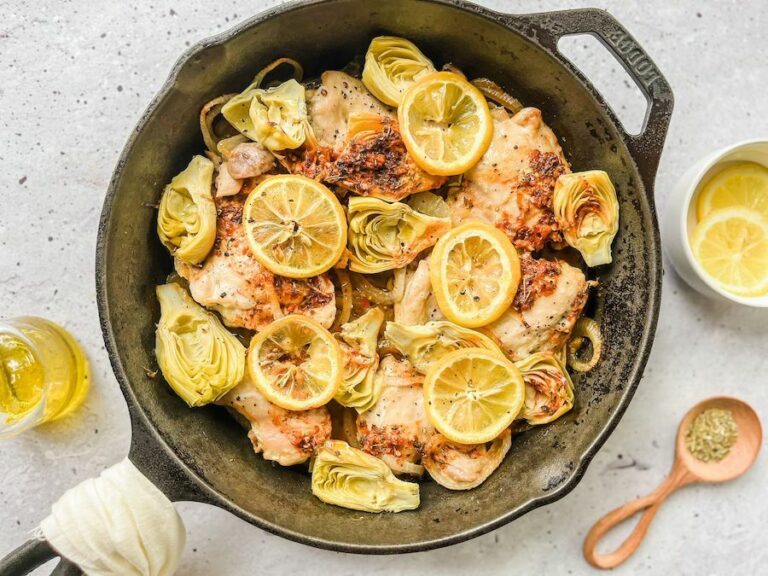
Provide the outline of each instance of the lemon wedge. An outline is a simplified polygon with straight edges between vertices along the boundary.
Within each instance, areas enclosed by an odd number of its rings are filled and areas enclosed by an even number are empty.
[[[318,275],[330,269],[342,257],[347,241],[347,229],[344,211],[340,203],[333,193],[320,183],[300,175],[281,175],[267,178],[250,193],[244,207],[243,216],[243,225],[251,250],[258,261],[274,274],[294,278],[306,278]]]
[[[741,207],[715,209],[699,222],[691,236],[691,247],[695,257],[706,273],[710,276],[725,290],[737,295],[754,297],[768,294],[768,219],[755,210]]]
[[[734,207],[744,207],[757,211],[768,219],[768,168],[753,162],[739,162],[728,166],[719,172],[706,183],[699,194],[697,204],[697,213],[699,221],[715,210]]]
[[[461,444],[481,444],[495,439],[511,424],[523,407],[525,395],[525,384],[519,369],[505,357],[491,351],[479,348],[468,348],[449,353],[431,367],[426,376],[424,387],[426,412],[433,425],[448,439]]]
[[[430,257],[430,278],[434,296],[442,313],[451,321],[468,328],[484,326],[499,318],[513,301],[520,279],[520,266],[518,254],[505,234],[491,225],[475,221],[470,221],[452,230],[439,240]]]
[[[248,352],[247,363],[250,376],[264,396],[273,403],[288,410],[300,411],[318,407],[327,403],[334,397],[343,379],[343,358],[341,349],[332,335],[316,321],[301,315],[289,315],[272,323],[252,339]]]
[[[409,153],[422,169],[433,175],[455,175],[463,173],[476,164],[490,144],[493,133],[493,125],[487,102],[479,90],[459,75],[451,72],[435,72],[424,76],[407,90],[398,109],[398,119],[403,140]]]

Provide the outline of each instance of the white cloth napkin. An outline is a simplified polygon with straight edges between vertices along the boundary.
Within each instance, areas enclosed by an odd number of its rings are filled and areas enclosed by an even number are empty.
[[[87,480],[69,490],[53,505],[51,513],[40,525],[41,533],[59,553],[76,564],[89,576],[168,576],[175,573],[186,541],[186,532],[182,521],[169,499],[126,459],[101,473],[100,477]]]

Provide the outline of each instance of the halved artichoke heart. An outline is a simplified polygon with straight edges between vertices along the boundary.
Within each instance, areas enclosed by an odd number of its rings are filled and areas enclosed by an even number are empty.
[[[559,177],[555,186],[553,200],[553,212],[567,243],[581,253],[587,265],[591,267],[612,262],[611,244],[618,230],[619,210],[615,189],[607,173],[603,171],[594,170],[583,172],[564,174]]]
[[[574,398],[573,384],[567,371],[558,359],[556,355],[550,352],[543,352],[534,354],[516,363],[522,374],[526,390],[525,400],[520,416],[532,425],[546,424],[553,421],[573,408]]]
[[[423,325],[416,325],[408,326],[397,322],[389,321],[386,326],[384,334],[386,341],[398,349],[419,372],[426,374],[430,366],[449,353],[462,348],[482,348],[502,355],[498,346],[487,336],[474,330],[462,327],[449,321],[430,321]]]
[[[342,325],[340,332],[337,336],[344,356],[344,377],[342,385],[334,398],[341,405],[354,408],[360,413],[367,411],[377,402],[382,390],[381,382],[374,378],[379,361],[377,351],[378,335],[384,320],[384,312],[379,308],[373,308],[354,321]]]
[[[366,54],[362,80],[370,92],[385,104],[396,107],[400,104],[403,94],[411,84],[426,74],[435,71],[434,65],[413,43],[406,39],[393,36],[380,36],[373,39]]]
[[[214,165],[210,160],[202,156],[196,155],[184,171],[175,176],[165,189],[160,202],[157,223],[157,232],[161,241],[174,256],[187,263],[198,264],[204,260],[212,248],[216,237],[216,208],[211,194]]]
[[[383,461],[360,450],[353,448],[343,441],[333,440],[325,443],[317,452],[310,465],[312,475],[311,484],[313,494],[324,502],[351,509],[375,513],[387,511],[394,512],[416,509],[420,505],[419,484],[399,480]]]
[[[305,87],[293,78],[275,87],[267,89],[262,89],[253,84],[227,102],[222,109],[222,114],[230,124],[245,136],[260,143],[270,151],[299,148],[306,139],[308,127]]]
[[[156,357],[163,375],[175,392],[191,407],[197,407],[213,402],[225,394],[242,380],[245,368],[246,350],[233,334],[226,330],[217,317],[197,304],[183,288],[174,282],[156,287],[156,292],[161,308],[161,316],[156,329]]]
[[[389,203],[375,198],[353,197],[349,201],[349,224],[348,245],[350,252],[350,269],[356,272],[372,274],[403,267],[416,258],[420,252],[434,245],[440,236],[451,228],[451,218],[439,218],[420,213],[405,204],[397,202]]]

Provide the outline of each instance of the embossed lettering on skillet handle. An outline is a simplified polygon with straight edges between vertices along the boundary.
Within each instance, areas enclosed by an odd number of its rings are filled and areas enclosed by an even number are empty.
[[[509,26],[530,37],[546,48],[565,65],[577,74],[583,76],[568,59],[557,50],[557,43],[562,37],[577,34],[589,34],[595,36],[616,58],[634,80],[648,101],[648,108],[640,134],[625,134],[625,139],[644,181],[646,190],[651,192],[674,104],[673,94],[669,84],[655,63],[633,37],[614,17],[604,10],[590,8],[509,17]]]

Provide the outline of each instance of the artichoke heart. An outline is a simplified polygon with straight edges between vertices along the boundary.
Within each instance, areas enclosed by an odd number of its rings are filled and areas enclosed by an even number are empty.
[[[374,378],[379,361],[377,351],[378,335],[384,320],[384,312],[379,308],[373,308],[357,319],[341,326],[341,332],[337,335],[344,357],[344,373],[343,382],[334,399],[341,405],[354,408],[360,413],[367,411],[377,402],[382,390],[381,382]]]
[[[559,177],[555,186],[553,198],[553,212],[567,243],[581,253],[587,265],[591,267],[612,262],[611,244],[618,230],[619,210],[615,189],[607,173],[603,171],[594,170],[583,172],[564,174]]]
[[[214,168],[213,162],[202,156],[196,155],[186,169],[173,178],[164,190],[159,207],[157,223],[157,232],[162,242],[174,256],[189,264],[197,264],[203,261],[213,247],[216,235],[216,208],[211,194]]]
[[[342,440],[327,441],[317,452],[311,463],[311,485],[313,494],[324,502],[351,509],[376,513],[385,511],[396,512],[418,508],[420,501],[418,484],[399,480],[383,461],[360,450],[353,448]]]
[[[419,372],[426,374],[431,365],[449,353],[462,348],[482,348],[502,355],[498,346],[487,336],[474,330],[465,328],[448,321],[430,321],[423,325],[416,325],[410,326],[390,321],[386,326],[384,335],[387,342],[397,348]]]
[[[348,245],[350,252],[350,270],[357,272],[371,274],[402,267],[413,261],[420,252],[434,245],[440,236],[451,228],[451,218],[432,217],[421,213],[402,203],[396,202],[390,203],[375,198],[353,197],[349,201],[349,224]]]
[[[242,380],[245,368],[246,350],[233,334],[226,330],[217,317],[197,304],[183,288],[174,282],[156,287],[156,292],[161,308],[161,315],[156,332],[156,356],[163,375],[175,392],[191,407],[197,407],[213,402],[225,394]]]
[[[297,148],[303,144],[307,135],[308,126],[305,87],[293,78],[275,87],[266,89],[258,88],[258,84],[253,84],[227,102],[222,109],[222,114],[230,124],[245,136],[260,143],[270,151],[274,151]]]
[[[525,400],[520,416],[532,425],[546,424],[553,421],[570,410],[574,403],[574,397],[573,384],[567,371],[558,359],[556,355],[550,352],[543,352],[534,354],[516,363],[523,377],[526,391]]]
[[[392,36],[380,36],[373,39],[366,54],[362,80],[367,89],[385,104],[396,107],[400,104],[403,94],[409,86],[426,74],[436,71],[433,64],[412,42],[403,38]]]

